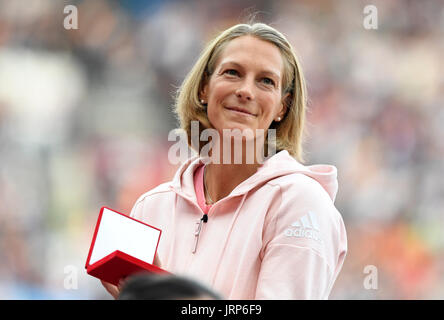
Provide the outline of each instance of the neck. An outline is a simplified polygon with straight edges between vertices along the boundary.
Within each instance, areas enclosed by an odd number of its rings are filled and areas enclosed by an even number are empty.
[[[234,188],[254,174],[260,166],[259,164],[216,164],[210,163],[206,165],[205,174],[207,193],[215,203],[216,202],[229,195]],[[207,194],[207,200],[210,200],[208,196]]]
[[[242,153],[237,155],[234,146],[233,141],[228,149],[226,144],[221,144],[219,149],[212,149],[210,157],[211,161],[206,165],[205,174],[206,193],[207,201],[210,202],[210,196],[213,203],[229,195],[235,187],[253,175],[261,165],[263,157],[259,157],[256,155],[262,155],[263,150],[261,148],[258,153],[256,150],[248,150],[245,143],[242,144]],[[254,152],[254,157],[246,157],[247,152]],[[231,156],[223,159],[224,151]],[[259,144],[263,149],[263,141]],[[254,162],[250,160],[254,158]]]

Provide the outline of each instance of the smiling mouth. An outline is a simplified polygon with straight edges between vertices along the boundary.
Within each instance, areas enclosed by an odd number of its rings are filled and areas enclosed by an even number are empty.
[[[255,117],[256,115],[241,108],[235,107],[224,107],[227,109],[231,111],[233,111],[240,114],[248,115],[253,116]]]

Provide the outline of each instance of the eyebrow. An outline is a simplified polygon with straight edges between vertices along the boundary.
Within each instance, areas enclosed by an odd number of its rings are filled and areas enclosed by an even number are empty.
[[[245,68],[242,65],[236,62],[232,61],[228,61],[221,64],[220,68],[222,68],[226,65],[233,65],[239,68]],[[280,78],[280,75],[270,70],[264,70],[260,72],[263,74],[270,75],[276,77],[279,82]]]

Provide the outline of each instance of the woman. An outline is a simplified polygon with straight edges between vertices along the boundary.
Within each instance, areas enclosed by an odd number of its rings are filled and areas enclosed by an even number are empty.
[[[301,69],[290,44],[282,34],[268,25],[257,23],[252,25],[240,24],[225,30],[207,46],[179,89],[176,104],[176,112],[183,128],[188,134],[188,144],[202,152],[205,142],[201,140],[198,146],[192,144],[191,121],[199,121],[199,137],[202,130],[212,128],[220,134],[212,136],[210,157],[192,157],[181,166],[172,181],[161,185],[141,196],[135,204],[130,216],[161,228],[163,232],[158,251],[161,267],[175,274],[193,277],[221,293],[226,299],[327,299],[345,258],[347,248],[345,227],[341,216],[334,205],[337,189],[337,172],[335,167],[327,165],[303,166],[302,161],[302,141],[305,113],[305,85]],[[237,141],[242,145],[242,162],[220,161]],[[223,133],[235,129],[253,132],[253,135],[222,139]],[[260,147],[259,153],[255,149],[253,161],[246,161],[251,142]],[[107,290],[115,296],[119,293],[116,287],[105,284]],[[278,153],[268,152],[270,145],[276,149]],[[274,131],[276,137],[275,141],[268,139]],[[226,159],[234,159],[230,154]]]

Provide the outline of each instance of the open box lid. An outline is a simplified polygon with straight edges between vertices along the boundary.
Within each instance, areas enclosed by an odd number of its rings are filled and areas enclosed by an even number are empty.
[[[118,212],[107,207],[102,207],[97,221],[87,260],[85,266],[86,270],[91,265],[97,262],[116,251],[122,252],[139,260],[149,264],[153,263],[160,239],[161,234],[161,230],[138,220]]]

